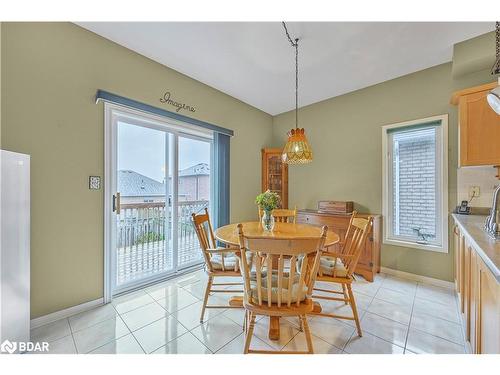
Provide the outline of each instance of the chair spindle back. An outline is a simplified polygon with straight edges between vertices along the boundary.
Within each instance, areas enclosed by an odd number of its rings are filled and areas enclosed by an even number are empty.
[[[352,216],[347,234],[344,246],[341,253],[346,258],[342,257],[342,261],[347,271],[347,276],[349,277],[353,274],[364,246],[367,236],[370,231],[373,220],[372,216],[367,219]]]
[[[213,270],[211,262],[211,254],[207,250],[211,248],[214,249],[216,248],[216,242],[208,211],[208,208],[205,208],[205,213],[199,214],[192,213],[192,219],[194,227],[196,232],[206,265],[209,271],[212,272]]]
[[[243,280],[244,278],[245,303],[254,305],[280,308],[294,305],[299,306],[305,299],[311,295],[319,267],[321,254],[326,238],[328,228],[324,225],[320,236],[304,238],[274,239],[267,237],[255,237],[245,236],[243,230],[243,224],[238,224]],[[253,270],[247,259],[251,259],[254,266]]]
[[[276,222],[295,223],[296,223],[297,212],[297,208],[292,209],[275,209],[272,211],[272,215],[274,218]],[[259,206],[259,219],[262,219],[264,212]]]

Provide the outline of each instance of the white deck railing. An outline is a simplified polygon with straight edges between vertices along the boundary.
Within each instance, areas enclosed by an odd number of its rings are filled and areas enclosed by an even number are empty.
[[[117,276],[116,284],[119,285],[173,269],[173,241],[171,204],[168,211],[165,210],[165,202],[154,202],[150,203],[127,203],[120,206],[121,211],[117,218]],[[202,255],[191,219],[191,214],[200,212],[209,205],[209,201],[186,201],[178,203],[178,228],[177,232],[178,244],[178,268],[202,261]]]

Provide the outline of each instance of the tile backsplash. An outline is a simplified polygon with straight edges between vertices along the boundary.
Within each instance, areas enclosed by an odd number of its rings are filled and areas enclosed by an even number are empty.
[[[465,167],[457,169],[457,190],[458,204],[463,200],[470,200],[469,191],[470,187],[475,186],[479,186],[480,190],[480,196],[473,199],[470,205],[473,207],[491,207],[494,191],[500,182],[496,177],[496,169],[491,166],[482,166],[478,167]]]

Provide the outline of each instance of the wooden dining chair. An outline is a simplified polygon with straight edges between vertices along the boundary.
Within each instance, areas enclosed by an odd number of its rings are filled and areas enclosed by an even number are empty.
[[[321,299],[333,301],[342,301],[350,305],[353,316],[344,316],[317,312],[313,312],[314,315],[327,316],[340,319],[354,320],[355,322],[358,334],[361,338],[362,333],[354,295],[352,289],[353,274],[364,246],[367,236],[370,231],[372,224],[372,218],[365,219],[363,218],[353,217],[344,243],[339,252],[332,252],[324,251],[321,257],[318,272],[317,281],[329,282],[333,284],[340,284],[342,287],[342,292],[335,289],[324,289],[314,287],[314,290],[333,294],[337,294],[343,295],[343,298],[320,295],[313,295],[312,299]]]
[[[242,285],[242,282],[230,282],[214,283],[214,278],[229,277],[241,277],[240,266],[240,261],[238,255],[240,250],[239,247],[217,247],[207,207],[204,214],[192,214],[192,220],[199,242],[203,255],[205,263],[205,268],[208,278],[199,322],[203,322],[205,310],[208,308],[238,308],[238,306],[222,305],[208,305],[208,300],[210,293],[243,293],[243,290],[223,289],[213,289],[213,287],[224,287],[238,285]]]
[[[304,238],[286,238],[274,239],[267,237],[255,237],[245,236],[242,224],[238,224],[244,291],[243,306],[245,310],[245,340],[244,353],[312,354],[314,349],[306,315],[312,311],[314,306],[311,296],[320,261],[321,253],[326,239],[327,227],[323,226],[321,236]],[[256,315],[265,315],[271,317],[297,316],[303,325],[307,344],[307,351],[284,351],[250,350],[250,345],[254,329]],[[254,266],[248,262],[250,258]],[[287,258],[287,267],[284,265]]]
[[[346,233],[339,243],[339,250],[338,250],[341,254],[346,248],[346,243],[348,238],[350,238],[351,233],[353,230],[353,221],[357,214],[357,211],[353,210],[349,222]],[[348,292],[345,284],[342,284],[342,289],[345,301],[345,304],[348,304],[347,299],[348,301]]]
[[[357,211],[354,210],[351,214],[351,215],[348,226],[347,225],[347,230],[344,237],[339,243],[340,248],[340,252],[342,252],[345,247],[346,242],[349,237],[353,229],[353,221],[354,219],[357,215]]]
[[[276,222],[281,222],[294,223],[296,222],[297,212],[297,208],[295,205],[294,209],[275,209],[271,212]],[[259,219],[261,220],[263,216],[264,211],[259,207]]]

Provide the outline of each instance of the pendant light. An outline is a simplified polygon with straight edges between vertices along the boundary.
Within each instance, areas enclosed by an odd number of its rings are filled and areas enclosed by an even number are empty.
[[[295,105],[295,128],[291,129],[287,134],[288,138],[287,142],[284,147],[282,153],[282,161],[287,164],[305,164],[311,162],[313,157],[311,148],[307,140],[304,129],[298,127],[298,44],[299,38],[292,40],[288,32],[285,22],[282,22],[286,35],[293,48],[295,48]]]
[[[487,100],[492,109],[500,116],[500,76],[498,79],[498,86],[491,91],[487,96]],[[496,60],[492,68],[491,74],[494,75],[500,74],[500,22],[496,21]]]

